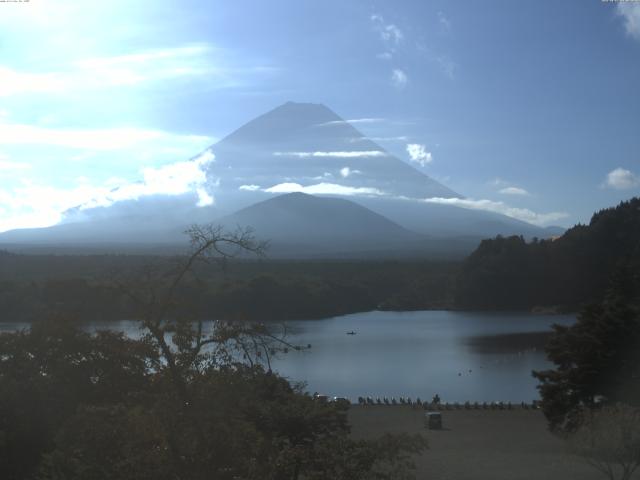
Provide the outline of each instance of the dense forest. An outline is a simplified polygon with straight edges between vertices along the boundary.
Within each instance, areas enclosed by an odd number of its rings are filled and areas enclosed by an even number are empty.
[[[453,287],[458,264],[449,262],[407,261],[277,261],[268,259],[230,261],[221,268],[216,263],[197,265],[196,277],[185,283],[180,290],[181,299],[197,316],[212,319],[240,319],[262,321],[272,320],[311,319],[376,309],[414,310],[453,308]],[[3,252],[0,258],[0,321],[31,321],[43,318],[44,314],[64,314],[92,320],[109,320],[131,318],[133,305],[120,287],[123,283],[145,283],[152,271],[168,271],[181,259],[168,257],[104,255],[90,256],[20,255]]]
[[[489,240],[484,240],[462,265],[457,281],[455,299],[458,308],[492,310],[500,309],[529,310],[539,308],[554,310],[577,311],[582,305],[602,299],[613,274],[621,265],[640,271],[640,198],[634,198],[615,206],[595,213],[588,225],[576,225],[559,238],[527,242],[521,237],[499,237]]]

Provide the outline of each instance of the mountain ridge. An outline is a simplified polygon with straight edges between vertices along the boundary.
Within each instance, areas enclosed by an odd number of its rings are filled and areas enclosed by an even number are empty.
[[[168,244],[182,241],[181,232],[187,224],[226,220],[246,208],[274,198],[278,194],[305,192],[324,198],[340,198],[361,206],[360,214],[371,220],[372,213],[384,218],[389,232],[398,233],[398,227],[426,238],[439,239],[440,245],[446,247],[445,238],[466,238],[464,251],[471,252],[470,239],[516,234],[546,238],[555,233],[500,214],[423,202],[428,197],[462,198],[462,196],[409,165],[366,137],[352,125],[323,104],[287,102],[251,120],[191,159],[195,162],[207,155],[212,160],[201,164],[206,181],[188,193],[177,195],[160,194],[115,202],[109,205],[89,208],[83,206],[67,210],[62,222],[48,228],[15,230],[0,234],[0,244],[51,244],[108,243],[141,245],[146,242]],[[215,204],[199,208],[200,188],[204,188]],[[328,245],[332,243],[330,235],[316,235]],[[325,230],[337,237],[337,230],[325,224]],[[393,250],[404,248],[397,241]],[[264,219],[258,215],[255,220],[259,223]],[[325,247],[316,250],[326,253]]]

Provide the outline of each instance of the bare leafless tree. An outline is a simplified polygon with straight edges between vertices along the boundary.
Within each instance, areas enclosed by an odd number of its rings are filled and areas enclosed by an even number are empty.
[[[179,400],[177,408],[182,412],[177,416],[187,423],[180,427],[170,423],[166,425],[167,441],[176,472],[187,471],[187,462],[180,439],[185,438],[180,429],[187,428],[190,433],[187,437],[193,445],[188,458],[215,454],[208,451],[206,437],[194,408],[192,380],[211,368],[242,363],[254,366],[259,363],[271,369],[271,358],[279,352],[302,348],[287,341],[287,328],[274,329],[274,325],[242,322],[230,322],[219,319],[204,321],[201,315],[193,315],[180,292],[191,281],[199,282],[198,263],[217,263],[222,269],[230,259],[248,255],[260,257],[265,255],[267,244],[255,239],[252,229],[240,228],[230,232],[217,225],[194,225],[185,232],[190,238],[190,249],[187,254],[173,258],[170,262],[147,266],[138,275],[117,281],[117,287],[135,305],[136,317],[144,333],[143,339],[159,354],[152,367],[158,371],[165,370]]]
[[[131,300],[136,310],[136,318],[140,323],[148,341],[157,348],[161,359],[159,367],[168,369],[175,387],[188,402],[186,386],[189,372],[214,363],[231,363],[235,361],[242,361],[252,365],[260,362],[270,369],[273,355],[290,349],[301,350],[300,346],[287,342],[287,327],[259,323],[229,322],[219,319],[204,322],[202,318],[189,314],[189,309],[179,297],[178,290],[189,280],[199,281],[197,266],[201,263],[215,263],[224,269],[229,260],[241,256],[252,255],[258,257],[266,256],[267,242],[257,241],[251,228],[238,228],[234,231],[228,231],[218,225],[194,225],[185,232],[190,240],[190,250],[186,255],[175,257],[169,267],[156,265],[145,267],[140,274],[126,280],[117,280],[118,289]]]

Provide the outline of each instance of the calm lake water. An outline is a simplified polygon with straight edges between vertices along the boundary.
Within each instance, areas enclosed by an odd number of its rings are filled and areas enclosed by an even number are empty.
[[[306,381],[308,391],[356,399],[360,396],[408,396],[429,399],[438,392],[443,401],[513,401],[530,401],[537,398],[536,382],[530,372],[550,367],[543,350],[545,338],[553,323],[568,325],[576,321],[573,315],[553,316],[519,313],[488,313],[443,311],[387,312],[373,311],[313,321],[293,321],[287,323],[292,343],[313,345],[310,350],[290,353],[274,360],[274,370],[294,381]],[[109,324],[89,324],[88,329],[112,328],[136,336],[139,332],[134,322],[123,321]],[[23,324],[0,324],[0,331],[13,330],[27,326]],[[356,335],[346,335],[353,330]]]
[[[488,313],[443,311],[387,312],[374,311],[309,322],[289,322],[295,334],[292,339],[301,344],[312,344],[312,350],[289,354],[275,362],[275,369],[292,380],[306,380],[309,391],[355,399],[359,396],[408,396],[429,399],[438,392],[443,401],[530,401],[539,397],[531,371],[551,367],[544,354],[545,338],[553,323],[569,325],[575,322],[575,315],[551,316],[520,313]],[[346,335],[353,330],[356,335]]]

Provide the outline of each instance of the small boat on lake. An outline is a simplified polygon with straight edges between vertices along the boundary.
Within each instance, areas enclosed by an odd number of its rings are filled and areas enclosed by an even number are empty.
[[[356,335],[356,332],[352,330],[353,331],[346,332],[347,335]]]

